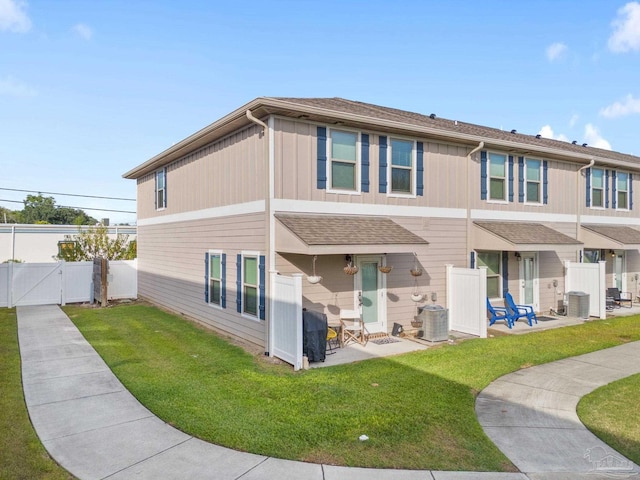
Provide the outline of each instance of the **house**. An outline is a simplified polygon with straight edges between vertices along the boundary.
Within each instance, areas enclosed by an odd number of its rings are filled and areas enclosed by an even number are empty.
[[[337,319],[342,309],[360,309],[370,332],[390,332],[395,322],[407,326],[416,314],[416,305],[446,301],[446,265],[487,269],[486,289],[489,297],[499,299],[509,290],[517,301],[543,312],[556,307],[564,292],[565,262],[606,262],[607,284],[637,293],[637,274],[640,270],[640,219],[632,192],[639,187],[640,157],[498,129],[338,98],[257,98],[124,174],[137,181],[139,294],[147,300],[269,349],[271,274],[322,276],[318,284],[303,280],[302,305]],[[422,276],[410,276],[410,269],[420,269]],[[413,302],[412,293],[419,293],[420,302]],[[384,265],[394,268],[383,274]]]

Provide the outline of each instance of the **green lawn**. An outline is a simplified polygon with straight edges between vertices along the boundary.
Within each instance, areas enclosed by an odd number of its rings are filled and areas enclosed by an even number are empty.
[[[590,394],[582,398],[578,405],[578,415],[583,422],[592,432],[609,445],[637,464],[640,464],[640,422],[638,422],[637,407],[638,396],[640,392],[640,375],[634,375],[601,387]]]
[[[511,371],[640,339],[640,323],[636,317],[590,322],[583,325],[524,335],[471,340],[402,356],[293,373],[289,367],[270,364],[250,355],[213,334],[175,316],[145,305],[130,305],[101,309],[66,307],[66,311],[120,379],[138,399],[162,419],[197,437],[236,449],[282,458],[342,465],[412,469],[510,471],[516,469],[484,434],[475,416],[474,401],[477,393],[493,380]],[[357,441],[361,433],[370,436],[369,442]]]
[[[15,309],[0,308],[0,474],[0,479],[30,480],[39,479],[53,480],[74,478],[51,459],[40,442],[31,425],[25,405],[21,380],[21,367],[17,336],[17,329]]]

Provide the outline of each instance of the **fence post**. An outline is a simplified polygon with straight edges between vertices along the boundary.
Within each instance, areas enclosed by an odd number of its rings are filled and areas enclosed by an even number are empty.
[[[59,261],[60,269],[59,273],[60,277],[60,292],[61,306],[65,306],[66,304],[65,275],[66,277],[66,263],[63,259],[60,263]]]
[[[8,265],[7,276],[8,274],[7,283],[7,296],[8,308],[13,308],[13,286],[14,282],[13,275],[13,266],[14,262],[9,262]]]

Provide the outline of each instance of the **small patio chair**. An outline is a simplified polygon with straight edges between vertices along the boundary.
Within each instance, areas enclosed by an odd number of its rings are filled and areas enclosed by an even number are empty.
[[[358,310],[340,310],[341,336],[341,340],[340,342],[342,346],[348,345],[350,343],[358,343],[365,346],[367,342],[368,333]]]
[[[526,318],[528,322],[529,326],[533,326],[533,322],[538,323],[536,315],[532,307],[527,305],[517,305],[514,300],[511,294],[508,291],[505,295],[505,304],[512,321],[512,324],[516,322],[519,318]]]
[[[338,343],[339,342],[338,335],[337,331],[333,328],[332,327],[328,327],[327,331],[326,342],[328,352],[325,354],[331,354],[336,353],[334,343]]]
[[[630,308],[632,307],[632,296],[631,292],[621,292],[617,287],[612,287],[607,289],[607,297],[610,297],[613,301],[615,306],[619,307],[623,306],[623,303],[628,303],[627,307]]]
[[[486,302],[488,311],[490,315],[489,322],[489,326],[493,325],[496,321],[501,320],[505,320],[507,326],[511,329],[512,327],[512,321],[510,316],[506,307],[496,307],[492,306],[488,297],[487,296]]]

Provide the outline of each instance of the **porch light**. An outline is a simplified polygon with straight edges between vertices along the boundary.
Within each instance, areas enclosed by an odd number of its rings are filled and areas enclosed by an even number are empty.
[[[610,253],[611,257],[615,257],[615,251],[613,250],[609,250],[609,255]]]
[[[514,254],[517,261],[521,261],[522,258],[520,252],[516,251],[515,254]]]

